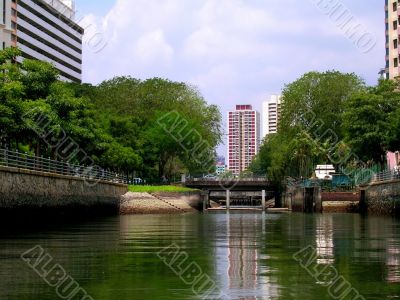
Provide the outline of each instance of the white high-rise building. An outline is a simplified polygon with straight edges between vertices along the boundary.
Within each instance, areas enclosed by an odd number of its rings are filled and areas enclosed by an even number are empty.
[[[228,112],[228,170],[232,172],[235,175],[240,175],[241,172],[247,170],[254,157],[259,152],[260,138],[260,116],[258,112],[252,109],[252,105],[237,105],[235,111]]]
[[[272,95],[269,100],[263,102],[262,113],[263,134],[263,138],[265,138],[268,134],[277,133],[278,129],[278,123],[280,118],[281,108],[281,96],[279,95]]]
[[[60,79],[67,81],[81,82],[82,78],[82,41],[84,29],[74,22],[74,4],[73,0],[2,0],[0,3],[0,8],[3,13],[0,19],[0,42],[3,48],[13,46],[20,48],[23,56],[16,58],[19,63],[25,58],[36,59],[52,63],[60,71]]]

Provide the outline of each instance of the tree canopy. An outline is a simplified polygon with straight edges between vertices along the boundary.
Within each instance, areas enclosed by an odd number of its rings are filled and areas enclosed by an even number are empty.
[[[387,151],[395,151],[400,149],[400,86],[399,81],[379,80],[377,86],[367,87],[361,79],[354,74],[345,74],[334,71],[329,71],[324,73],[312,72],[306,74],[294,82],[285,86],[283,93],[281,118],[278,133],[267,137],[251,167],[254,172],[267,175],[278,182],[282,182],[285,176],[291,176],[297,178],[309,178],[313,173],[316,164],[334,164],[339,171],[355,170],[373,166],[379,169],[384,169]]]
[[[163,177],[170,178],[183,172],[197,172],[210,171],[216,158],[215,148],[221,141],[222,136],[221,121],[221,114],[216,106],[208,104],[196,88],[185,83],[156,78],[141,80],[128,77],[117,77],[103,82],[96,86],[88,84],[66,83],[58,80],[58,72],[51,64],[35,60],[24,59],[22,63],[16,63],[15,58],[21,54],[17,48],[8,48],[0,52],[0,138],[3,146],[54,158],[61,158],[56,145],[69,139],[94,161],[102,167],[155,181]],[[168,123],[162,122],[169,118]]]
[[[341,147],[340,141],[343,141],[345,134],[343,130],[343,114],[347,103],[354,93],[366,90],[363,80],[354,74],[345,74],[335,71],[328,71],[323,73],[315,72],[307,73],[294,82],[285,86],[282,96],[281,118],[278,127],[278,133],[268,136],[261,147],[260,152],[252,164],[251,169],[258,173],[265,174],[276,182],[281,182],[285,176],[291,176],[297,178],[309,178],[317,164],[330,163],[330,160]]]

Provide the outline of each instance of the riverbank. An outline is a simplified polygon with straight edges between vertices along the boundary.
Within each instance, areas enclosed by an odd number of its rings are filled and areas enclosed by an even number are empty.
[[[135,214],[171,214],[192,213],[202,211],[200,192],[183,192],[179,193],[175,192],[158,192],[154,193],[140,192],[129,192],[121,197],[120,214],[124,215]]]
[[[146,185],[130,185],[129,188],[129,192],[140,193],[159,193],[161,192],[178,193],[195,192],[199,190],[183,187],[185,186],[167,185],[154,186]]]
[[[13,167],[0,166],[0,223],[10,224],[10,220],[25,224],[37,222],[38,219],[55,220],[57,221],[82,218],[86,219],[104,215],[114,215],[118,213],[120,201],[120,196],[124,194],[128,191],[128,186],[124,184],[107,181],[90,179],[68,175],[55,174],[43,171],[21,169]]]

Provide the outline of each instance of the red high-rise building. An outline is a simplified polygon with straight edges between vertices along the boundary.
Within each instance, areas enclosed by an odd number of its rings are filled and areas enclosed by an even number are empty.
[[[258,153],[260,142],[260,115],[257,111],[253,110],[251,105],[237,105],[235,111],[228,112],[228,170],[232,172],[234,175],[238,175],[243,171],[247,170],[254,157]]]

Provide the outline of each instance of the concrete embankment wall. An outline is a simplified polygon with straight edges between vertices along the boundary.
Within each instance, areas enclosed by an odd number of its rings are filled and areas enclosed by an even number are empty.
[[[360,194],[357,192],[322,192],[320,188],[307,188],[291,186],[287,188],[287,190],[283,198],[283,202],[284,206],[296,212],[335,212],[355,212],[359,210],[359,205]]]
[[[94,181],[76,177],[70,176],[57,175],[48,173],[0,166],[0,211],[16,210],[43,209],[64,208],[66,209],[104,207],[118,211],[121,196],[127,192],[127,186],[122,184],[98,181]]]
[[[282,199],[282,203],[283,207],[288,208],[293,211],[298,212],[322,212],[322,208],[321,189],[318,187],[307,188],[294,186],[290,186],[292,187],[288,187]]]
[[[368,209],[368,212],[374,214],[390,214],[400,216],[400,180],[393,180],[393,181],[374,183],[364,187],[361,192],[361,205]]]
[[[352,213],[359,212],[359,207],[360,193],[357,191],[353,192],[322,192],[322,211],[329,213]]]

